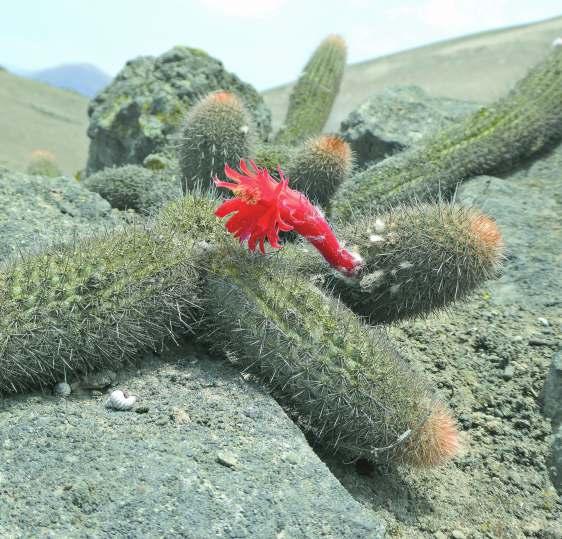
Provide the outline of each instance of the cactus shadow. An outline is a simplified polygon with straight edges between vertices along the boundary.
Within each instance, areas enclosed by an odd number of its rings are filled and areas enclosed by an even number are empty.
[[[390,511],[398,521],[410,525],[415,525],[422,516],[430,514],[435,511],[428,492],[420,489],[410,481],[409,475],[406,469],[386,464],[374,464],[361,459],[352,463],[345,462],[341,456],[319,447],[314,447],[315,451],[332,473],[355,499],[364,506],[376,512],[382,511],[384,513]]]

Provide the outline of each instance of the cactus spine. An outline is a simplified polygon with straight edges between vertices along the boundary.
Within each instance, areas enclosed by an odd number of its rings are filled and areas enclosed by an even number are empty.
[[[225,162],[235,167],[241,159],[253,154],[255,135],[251,117],[239,98],[230,92],[220,91],[209,94],[188,112],[182,129],[179,147],[179,159],[182,176],[182,187],[184,194],[199,185],[204,187],[210,184],[211,178],[217,175],[222,178]]]
[[[436,399],[426,383],[407,367],[382,330],[362,325],[353,313],[335,300],[327,297],[307,280],[296,275],[281,272],[267,260],[243,255],[235,262],[235,256],[216,253],[207,284],[208,290],[207,318],[210,325],[209,340],[235,356],[240,364],[267,384],[276,398],[283,403],[304,427],[312,431],[317,439],[350,457],[374,459],[386,458],[421,466],[435,465],[452,456],[457,450],[457,436],[454,422],[445,406]]]
[[[181,229],[186,226],[182,220],[173,227],[168,225],[169,218],[175,215],[173,204],[163,215],[162,223],[151,229],[134,226],[112,231],[104,235],[81,240],[77,243],[51,247],[42,253],[9,262],[0,274],[0,393],[8,393],[43,386],[73,372],[82,373],[105,366],[114,368],[131,359],[143,349],[157,346],[161,340],[187,328],[199,314],[200,298],[198,260],[199,248]],[[189,231],[203,238],[217,221],[212,213],[214,205],[208,201],[184,197],[180,206],[191,215]]]
[[[349,221],[357,215],[412,198],[425,200],[441,193],[447,194],[454,190],[458,182],[473,176],[511,167],[517,162],[542,150],[562,138],[562,48],[555,48],[545,61],[531,70],[506,97],[471,114],[458,124],[426,138],[418,145],[369,168],[343,183],[332,200],[332,216]]]
[[[332,35],[326,38],[318,47],[306,65],[290,96],[289,106],[284,125],[276,137],[276,143],[293,145],[320,133],[324,127],[329,116],[335,99],[339,91],[346,63],[347,51],[345,42],[340,36]]]
[[[338,233],[366,262],[358,278],[350,279],[324,270],[321,284],[337,295],[357,313],[367,317],[370,323],[390,323],[399,319],[428,314],[466,296],[486,280],[496,276],[503,260],[503,241],[495,222],[475,209],[444,203],[435,203],[412,206],[400,206],[385,214],[363,219],[343,227]],[[301,253],[300,262],[305,268],[306,259]]]

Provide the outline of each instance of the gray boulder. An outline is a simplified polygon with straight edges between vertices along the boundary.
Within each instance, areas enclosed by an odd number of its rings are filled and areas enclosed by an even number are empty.
[[[0,260],[41,245],[45,245],[55,240],[60,241],[69,240],[82,234],[88,234],[116,226],[124,222],[125,216],[121,213],[112,209],[109,203],[96,193],[91,192],[74,179],[66,177],[55,178],[40,176],[32,176],[0,169]]]
[[[60,537],[222,537],[297,538],[306,537],[377,538],[384,536],[384,526],[374,513],[355,501],[310,448],[305,438],[271,397],[250,381],[242,379],[237,369],[188,346],[166,352],[160,359],[149,353],[137,370],[121,371],[114,383],[139,399],[131,412],[116,411],[105,408],[107,395],[83,390],[79,383],[72,383],[73,392],[66,400],[44,394],[6,398],[0,414],[0,497],[2,501],[0,528],[9,536]]]
[[[344,139],[349,142],[356,156],[356,162],[361,167],[369,163],[375,163],[390,155],[403,150],[419,141],[422,137],[452,123],[456,120],[478,108],[479,104],[446,98],[431,97],[417,86],[399,86],[386,88],[382,93],[373,95],[353,112],[341,123],[340,132]]]
[[[252,114],[259,132],[264,139],[271,129],[270,112],[255,89],[224,69],[223,64],[200,50],[186,47],[176,47],[158,57],[142,57],[129,61],[112,82],[91,101],[88,111],[90,119],[88,134],[91,140],[87,168],[87,175],[107,167],[128,164],[142,164],[144,159],[150,154],[161,151],[174,144],[174,136],[186,112],[192,104],[209,92],[221,89],[231,91],[239,95]]]

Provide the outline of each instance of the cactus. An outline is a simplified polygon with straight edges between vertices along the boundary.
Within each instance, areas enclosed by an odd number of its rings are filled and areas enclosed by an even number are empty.
[[[289,106],[284,125],[277,134],[275,141],[280,144],[294,145],[320,133],[324,127],[329,116],[335,99],[339,91],[345,67],[347,52],[345,41],[339,36],[331,34],[318,47],[306,65],[290,96]]]
[[[54,154],[47,150],[34,150],[31,155],[31,158],[27,168],[27,174],[50,177],[58,177],[64,175],[57,164]]]
[[[162,173],[135,165],[126,165],[121,167],[111,167],[95,173],[84,179],[81,183],[89,190],[98,193],[110,203],[112,207],[123,210],[132,209],[140,212],[149,213],[181,195],[180,182],[172,175]]]
[[[350,174],[352,167],[352,154],[349,144],[339,137],[330,135],[323,135],[307,141],[297,150],[287,164],[286,171],[293,187],[303,192],[311,199],[323,207],[327,207],[331,197],[338,187]]]
[[[336,193],[331,203],[332,216],[345,220],[350,220],[362,213],[378,211],[383,207],[413,198],[425,200],[441,193],[447,195],[454,190],[458,182],[475,175],[495,172],[512,167],[520,161],[539,152],[562,138],[562,48],[555,48],[543,63],[533,68],[506,97],[471,114],[458,124],[425,138],[422,142],[403,153],[391,157],[367,169],[344,182]]]
[[[179,144],[179,158],[182,177],[182,187],[184,194],[198,186],[207,187],[215,175],[222,177],[225,163],[237,164],[241,158],[245,158],[253,154],[255,139],[254,128],[251,117],[239,98],[230,92],[221,91],[211,93],[190,109],[185,119]]]
[[[380,216],[361,219],[338,230],[338,235],[357,252],[361,255],[365,263],[359,274],[353,278],[347,278],[327,268],[317,256],[301,246],[286,246],[284,256],[288,258],[288,262],[305,274],[318,276],[320,284],[340,297],[355,312],[366,317],[370,323],[390,323],[399,319],[428,314],[466,296],[485,281],[496,276],[503,260],[503,242],[496,223],[476,209],[442,203],[398,207]]]
[[[257,147],[254,154],[253,159],[259,167],[265,168],[271,171],[272,175],[276,175],[278,167],[285,169],[287,165],[291,160],[296,151],[294,147],[286,145],[268,143],[264,143]]]
[[[43,386],[73,372],[82,373],[105,366],[117,367],[145,348],[157,346],[162,339],[187,330],[198,312],[200,300],[197,246],[185,236],[163,225],[150,229],[134,226],[117,229],[100,236],[52,247],[41,253],[10,261],[0,274],[0,394]],[[197,220],[197,204],[191,203],[194,222],[204,223],[212,209],[204,203]]]
[[[408,368],[383,331],[365,326],[347,308],[325,295],[304,278],[281,271],[278,266],[265,259],[219,251],[214,254],[207,281],[208,293],[206,320],[209,324],[208,340],[231,356],[268,386],[274,395],[306,429],[310,430],[319,441],[351,458],[388,459],[419,466],[435,466],[455,454],[458,446],[456,428],[450,414],[419,374]]]

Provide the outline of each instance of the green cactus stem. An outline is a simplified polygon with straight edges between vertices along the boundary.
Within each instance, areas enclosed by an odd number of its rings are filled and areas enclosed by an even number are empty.
[[[306,279],[280,271],[279,265],[249,254],[216,253],[207,278],[208,298],[206,318],[209,325],[208,340],[261,380],[304,428],[310,430],[319,441],[351,458],[388,459],[421,466],[432,466],[447,460],[457,450],[457,432],[449,413],[420,375],[409,369],[382,329],[365,327],[354,314],[339,302],[326,296]]]
[[[216,175],[223,180],[224,163],[237,166],[241,158],[246,158],[254,153],[255,129],[250,115],[239,98],[232,93],[221,91],[209,94],[188,112],[184,122],[179,143],[178,153],[182,177],[182,187],[184,194],[199,185],[203,187],[210,186],[212,178]]]
[[[286,170],[292,188],[297,189],[306,194],[309,199],[323,207],[327,207],[330,199],[339,185],[349,177],[352,167],[352,153],[349,144],[339,137],[331,135],[323,135],[308,140],[295,151],[293,157],[289,160]]]
[[[7,393],[45,386],[73,373],[83,373],[106,366],[114,368],[132,359],[143,349],[157,347],[163,339],[188,331],[200,312],[199,266],[200,247],[181,232],[182,223],[177,223],[175,229],[166,223],[174,209],[170,207],[163,215],[162,223],[151,229],[134,225],[98,236],[48,248],[44,252],[8,262],[0,273],[0,393]],[[217,221],[205,200],[201,204],[186,196],[181,205],[192,214],[190,229],[205,229],[210,219]]]
[[[85,178],[82,183],[86,188],[99,194],[109,202],[112,207],[123,210],[132,209],[144,213],[149,213],[182,194],[179,179],[168,171],[163,172],[134,165],[126,165],[119,167],[108,167]]]
[[[375,211],[395,203],[413,198],[424,201],[433,198],[440,193],[446,196],[453,192],[458,182],[479,174],[487,174],[509,169],[519,162],[545,149],[562,139],[562,47],[556,47],[542,63],[534,67],[514,88],[506,97],[469,115],[457,124],[427,137],[417,145],[406,151],[391,157],[361,172],[342,184],[331,202],[332,216],[345,220],[351,220],[362,214]]]
[[[343,300],[355,312],[367,318],[370,323],[390,323],[400,319],[426,315],[466,296],[487,280],[497,275],[503,260],[503,242],[496,223],[476,209],[441,203],[398,206],[389,212],[347,224],[337,231],[349,247],[362,256],[365,264],[358,276],[349,279],[323,265],[316,254],[297,246],[286,246],[284,255],[304,273],[315,275],[321,285]]]
[[[332,35],[322,41],[306,65],[290,96],[288,112],[283,126],[277,135],[275,141],[280,144],[291,145],[301,142],[312,136],[320,134],[326,123],[331,112],[334,101],[339,91],[346,63],[347,51],[345,42],[340,36]]]

